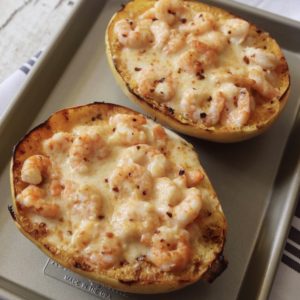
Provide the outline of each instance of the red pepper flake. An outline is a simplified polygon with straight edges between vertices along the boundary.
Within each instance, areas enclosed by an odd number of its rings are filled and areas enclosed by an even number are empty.
[[[172,218],[172,213],[171,212],[167,212],[165,213],[169,216],[168,217]]]
[[[180,169],[179,172],[179,176],[181,176],[185,174],[185,170],[184,169]]]
[[[196,75],[197,76],[199,80],[204,80],[205,78],[204,74],[201,72],[197,72]]]
[[[184,24],[188,21],[187,20],[186,18],[183,18],[179,21],[182,21],[180,22]]]
[[[141,193],[145,196],[146,196],[147,192],[145,190]]]
[[[109,238],[113,238],[114,236],[115,235],[111,232],[106,232],[106,236]]]
[[[112,191],[113,190],[115,192],[119,192],[119,188],[117,187],[113,187]]]
[[[108,178],[105,178],[104,180],[107,184],[108,182]]]
[[[137,71],[137,72],[142,70],[143,69],[139,67],[135,67],[134,70]]]
[[[246,64],[250,64],[248,63],[250,62],[248,57],[246,55],[245,57],[244,55],[243,60]]]
[[[201,112],[203,113],[200,113],[200,118],[206,118],[207,114],[205,112]]]

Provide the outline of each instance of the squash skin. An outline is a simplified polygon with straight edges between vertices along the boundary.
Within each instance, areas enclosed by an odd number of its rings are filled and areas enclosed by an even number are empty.
[[[219,203],[213,213],[216,220],[212,219],[213,225],[217,225],[221,228],[217,234],[216,250],[213,254],[213,258],[209,262],[205,262],[204,266],[198,266],[198,270],[193,264],[185,271],[180,274],[170,276],[166,274],[162,276],[156,267],[145,261],[138,263],[139,268],[143,268],[149,274],[141,280],[124,279],[124,272],[131,275],[137,271],[129,266],[125,267],[114,268],[113,272],[113,276],[103,273],[91,271],[77,259],[43,242],[43,228],[38,226],[37,228],[28,223],[16,201],[16,195],[23,189],[26,184],[20,181],[18,176],[21,168],[22,163],[26,158],[34,153],[39,152],[38,144],[40,139],[48,138],[54,130],[61,130],[68,127],[68,120],[61,127],[61,123],[67,117],[73,122],[73,116],[76,120],[76,111],[80,112],[83,116],[90,113],[96,114],[105,111],[115,110],[113,112],[132,112],[131,110],[112,104],[94,103],[88,105],[62,110],[54,114],[46,121],[32,130],[15,146],[11,166],[10,178],[13,203],[13,208],[10,212],[17,227],[23,235],[33,242],[37,246],[48,256],[61,265],[81,275],[89,278],[97,282],[124,292],[147,294],[163,293],[173,291],[182,288],[195,282],[202,278],[207,281],[211,282],[226,268],[227,263],[222,254],[224,246],[227,227],[226,221]],[[24,153],[24,149],[29,151]],[[154,275],[153,271],[157,271]]]
[[[272,50],[279,59],[283,70],[280,76],[280,83],[279,87],[281,95],[277,105],[273,105],[271,115],[253,124],[248,124],[240,128],[234,128],[230,129],[220,125],[208,127],[204,125],[191,122],[186,122],[179,114],[175,114],[171,108],[161,106],[154,100],[148,100],[143,98],[133,89],[130,81],[124,70],[121,70],[117,60],[118,56],[118,50],[116,44],[116,38],[113,31],[114,25],[118,20],[127,16],[132,9],[135,11],[144,11],[148,8],[153,6],[155,0],[146,1],[142,0],[135,0],[130,2],[119,11],[113,15],[107,27],[105,39],[107,59],[111,70],[116,81],[124,93],[130,100],[138,105],[145,111],[164,125],[169,127],[181,133],[210,141],[224,143],[231,143],[249,139],[261,134],[271,127],[276,120],[287,103],[290,91],[290,77],[287,63],[283,54],[279,46],[275,40],[269,36],[266,39],[263,35],[268,33],[259,30],[255,25],[251,24],[251,33],[259,31],[257,43],[265,45],[268,50]],[[204,4],[193,0],[183,0],[192,4],[194,8],[203,9],[219,16],[224,16],[224,18],[235,17],[234,15],[222,9]],[[264,37],[267,41],[263,41]]]

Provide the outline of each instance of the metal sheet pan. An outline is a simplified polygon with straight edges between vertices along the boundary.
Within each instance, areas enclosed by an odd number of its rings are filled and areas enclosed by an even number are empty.
[[[299,152],[300,144],[300,115],[297,114],[300,102],[300,73],[300,44],[296,42],[300,34],[300,25],[296,22],[228,1],[209,1],[209,3],[224,7],[269,31],[279,42],[284,49],[290,68],[292,80],[292,89],[290,99],[286,108],[276,124],[265,134],[252,140],[236,144],[221,145],[190,138],[186,138],[195,146],[220,198],[229,223],[229,232],[225,252],[230,262],[227,271],[211,285],[201,282],[172,294],[160,295],[159,299],[221,299],[266,299],[270,289],[296,202],[300,176]],[[49,114],[64,107],[96,101],[109,101],[139,110],[136,106],[129,102],[117,86],[109,70],[104,51],[104,33],[108,20],[121,4],[120,0],[103,1],[93,0],[83,1],[77,7],[63,29],[55,39],[26,84],[0,123],[1,150],[0,163],[0,189],[1,193],[0,210],[0,297],[9,294],[26,299],[52,298],[57,299],[94,299],[98,297],[105,299],[140,299],[141,296],[125,295],[103,288],[103,293],[90,293],[82,287],[92,283],[77,278],[67,285],[62,278],[68,275],[67,270],[49,268],[48,258],[20,234],[13,224],[7,211],[7,206],[11,201],[9,183],[9,163],[12,147],[27,130],[46,119]],[[154,296],[143,296],[144,299],[154,299]]]

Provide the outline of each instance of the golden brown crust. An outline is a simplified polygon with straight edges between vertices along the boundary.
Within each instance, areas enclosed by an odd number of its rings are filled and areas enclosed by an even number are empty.
[[[139,94],[135,85],[127,71],[123,66],[119,56],[121,49],[114,32],[114,26],[117,21],[124,18],[129,17],[133,19],[141,14],[154,5],[155,0],[146,1],[140,0],[136,0],[130,2],[113,16],[107,28],[106,35],[106,52],[109,64],[116,80],[128,98],[139,105],[148,113],[156,118],[162,123],[174,129],[179,132],[189,135],[217,142],[222,142],[227,143],[245,140],[261,134],[269,128],[279,116],[288,99],[290,88],[290,77],[287,62],[277,42],[267,33],[257,28],[255,25],[251,24],[249,33],[247,39],[244,43],[245,46],[263,48],[273,53],[277,57],[280,62],[276,72],[279,74],[279,82],[277,87],[280,92],[279,101],[272,101],[264,102],[260,101],[258,96],[257,106],[248,124],[239,128],[229,128],[220,124],[208,127],[200,123],[196,123],[183,117],[181,113],[175,111],[170,107],[165,104],[161,104],[152,99],[145,99]],[[220,20],[235,17],[232,14],[222,9],[204,4],[193,0],[184,0],[189,3],[194,11],[203,11],[211,13]]]
[[[210,281],[219,274],[220,269],[215,269],[215,261],[219,261],[223,251],[227,226],[225,218],[220,205],[216,197],[214,199],[216,205],[209,209],[202,211],[198,221],[196,221],[199,226],[199,242],[212,249],[207,258],[202,252],[193,257],[193,261],[186,270],[178,273],[167,272],[163,272],[158,268],[143,259],[143,257],[138,258],[134,264],[125,263],[119,267],[114,267],[110,269],[98,272],[86,262],[80,254],[70,257],[70,254],[63,251],[53,245],[48,243],[47,238],[48,229],[46,224],[42,223],[32,223],[16,200],[16,196],[28,185],[21,181],[21,170],[24,160],[33,154],[43,154],[42,146],[42,142],[50,137],[55,133],[61,131],[70,131],[74,125],[82,124],[86,124],[98,119],[105,119],[114,114],[119,113],[127,113],[138,114],[127,108],[112,104],[100,103],[93,103],[91,104],[62,110],[54,114],[46,121],[32,130],[15,146],[11,166],[11,186],[13,201],[13,207],[10,212],[19,230],[49,256],[63,266],[91,279],[120,290],[135,293],[155,293],[166,292],[181,288],[192,283],[205,276]],[[214,190],[208,180],[206,184],[212,192]],[[210,276],[206,274],[211,269]]]

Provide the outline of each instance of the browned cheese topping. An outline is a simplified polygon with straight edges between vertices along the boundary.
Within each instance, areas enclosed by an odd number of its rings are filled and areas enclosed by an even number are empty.
[[[85,266],[96,271],[120,266],[123,262],[131,263],[142,257],[146,261],[164,271],[183,271],[189,264],[194,253],[194,243],[198,237],[195,233],[195,223],[203,210],[216,209],[218,202],[209,182],[200,165],[197,157],[190,145],[176,135],[138,114],[123,114],[117,113],[105,120],[98,120],[89,124],[75,126],[67,132],[57,132],[42,142],[43,153],[30,156],[23,163],[21,171],[21,179],[27,186],[17,194],[17,206],[22,216],[27,218],[32,224],[39,224],[46,233],[42,240],[50,250],[52,246],[74,258],[80,256]]]
[[[280,99],[281,93],[278,89],[282,64],[279,57],[263,46],[256,46],[253,42],[253,37],[250,33],[251,25],[246,21],[233,16],[219,17],[208,11],[197,11],[191,8],[191,1],[171,0],[158,0],[140,16],[134,15],[130,18],[120,19],[115,23],[114,30],[120,46],[120,54],[115,58],[118,62],[121,70],[130,76],[133,81],[132,86],[136,94],[147,100],[154,100],[161,106],[166,105],[186,120],[209,127],[214,126],[223,126],[227,128],[240,128],[249,124],[257,107]],[[266,33],[262,33],[266,39],[270,38]]]

